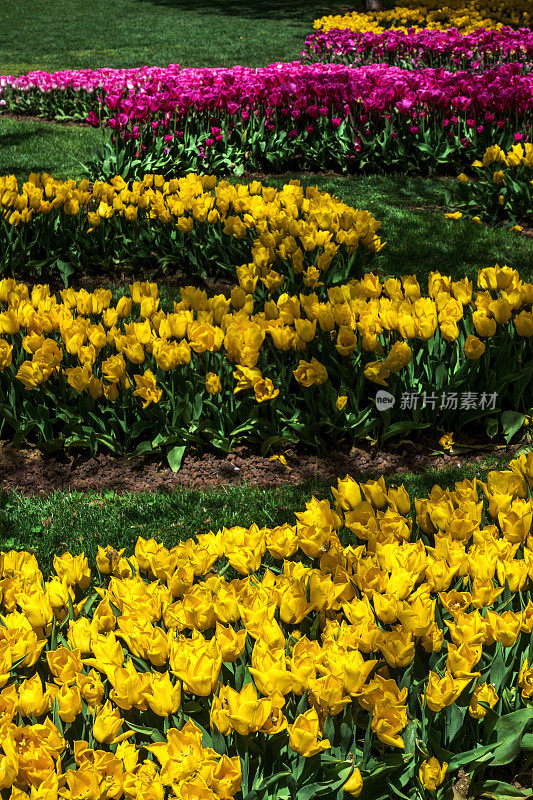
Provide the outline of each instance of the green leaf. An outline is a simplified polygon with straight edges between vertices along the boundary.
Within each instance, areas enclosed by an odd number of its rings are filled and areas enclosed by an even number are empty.
[[[485,425],[486,433],[489,438],[493,438],[497,435],[499,427],[498,421],[495,417],[491,417],[486,420]]]
[[[372,712],[370,712],[369,716],[367,729],[365,735],[363,747],[363,766],[366,766],[370,753],[372,742],[372,732],[371,728],[372,716]]]
[[[491,762],[491,766],[502,766],[509,763],[519,755],[521,747],[521,741],[528,726],[533,726],[533,716],[530,708],[525,708],[500,717],[494,727],[494,733],[497,738],[497,749],[494,757]]]
[[[507,411],[503,412],[501,419],[504,437],[508,443],[514,435],[522,426],[525,419],[525,415],[515,411]]]
[[[405,729],[403,737],[404,742],[405,746],[405,755],[413,755],[415,751],[415,748],[417,736],[417,720],[412,720]]]
[[[50,650],[54,652],[57,648],[57,632],[56,617],[54,613],[52,624],[52,628],[50,640]],[[68,600],[71,600],[70,595]]]
[[[509,784],[503,781],[495,780],[490,780],[472,784],[469,788],[469,796],[475,797],[492,798],[495,800],[507,800],[513,798],[531,798],[531,789],[520,789]]]
[[[124,723],[132,730],[138,733],[148,736],[155,742],[165,742],[166,740],[162,733],[157,728],[148,727],[137,725],[125,720]]]
[[[340,727],[341,749],[343,757],[347,757],[354,741],[355,734],[355,730],[353,722],[351,708],[347,709],[345,707]]]
[[[212,725],[210,730],[213,747],[219,755],[223,755],[227,753],[226,741],[226,737],[222,735],[215,725]]]
[[[454,771],[467,764],[474,765],[475,763],[486,762],[491,759],[486,757],[496,749],[497,744],[490,744],[483,747],[477,747],[468,751],[458,754],[451,759],[449,763],[449,768],[450,772]]]
[[[466,707],[461,707],[456,704],[458,703],[454,703],[446,709],[446,718],[445,735],[446,743],[449,744],[453,741],[456,735],[462,727],[466,713]]]
[[[285,770],[279,772],[274,775],[264,779],[250,792],[246,796],[243,800],[257,800],[265,790],[274,784],[279,782],[283,778],[287,777],[292,774],[290,770]]]
[[[406,420],[401,422],[397,422],[389,426],[380,438],[380,442],[382,443],[398,435],[416,430],[422,430],[431,427],[431,423],[419,423]]]
[[[56,259],[55,265],[57,268],[64,283],[65,287],[68,287],[68,280],[71,275],[74,274],[75,270],[72,265],[67,263],[60,259]]]
[[[28,656],[29,654],[27,651],[26,653],[14,662],[11,666],[9,674],[10,674],[10,677],[17,677],[15,670],[23,663]]]
[[[202,706],[197,702],[193,700],[191,700],[182,704],[182,708],[185,713],[190,714],[200,713],[204,710]]]
[[[167,460],[173,472],[178,472],[181,466],[186,449],[186,445],[179,445],[181,446],[176,446],[170,449],[167,454]]]
[[[57,698],[53,698],[51,703],[52,719],[53,723],[59,731],[62,736],[64,732],[63,727],[62,721],[59,715],[58,708],[58,702]]]
[[[500,690],[505,674],[505,653],[501,642],[498,642],[495,655],[494,656],[490,671],[490,683],[492,683],[499,696]]]
[[[314,782],[303,787],[299,790],[296,796],[296,800],[314,800],[314,798],[323,797],[332,798],[339,788],[340,789],[353,773],[354,769],[354,765],[350,764],[346,768],[342,769],[335,781]]]

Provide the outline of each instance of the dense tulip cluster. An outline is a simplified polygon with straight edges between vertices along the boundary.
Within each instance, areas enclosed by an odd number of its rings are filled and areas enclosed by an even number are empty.
[[[98,125],[102,119],[111,137],[95,169],[104,177],[118,172],[125,177],[137,177],[145,172],[221,171],[263,168],[285,169],[289,167],[354,169],[372,165],[382,168],[446,169],[484,151],[493,141],[510,148],[516,135],[529,137],[533,105],[533,73],[522,74],[522,64],[505,64],[478,74],[469,71],[451,72],[441,69],[404,70],[384,63],[355,68],[340,64],[305,64],[295,62],[259,68],[191,69],[168,68],[167,76],[151,71],[151,78],[139,85],[124,83],[124,74],[119,71],[116,89],[106,72],[107,90],[80,94],[71,87],[74,77],[50,76],[50,85],[68,86],[43,92],[22,87],[6,97],[7,108],[20,111],[19,98],[28,111],[57,116],[57,108],[67,115],[87,117]]]
[[[108,68],[69,70],[64,70],[53,73],[37,70],[24,75],[0,77],[0,109],[60,119],[69,118],[84,120],[89,113],[99,111],[102,97],[109,93],[128,93],[134,91],[141,91],[146,86],[158,86],[163,91],[176,72],[182,71],[178,64],[166,67],[144,67],[125,69]]]
[[[246,184],[231,184],[214,176],[193,174],[165,181],[162,175],[145,174],[142,180],[129,183],[117,175],[108,182],[59,181],[46,174],[32,174],[20,189],[14,176],[0,177],[0,244],[4,253],[3,270],[25,270],[29,258],[35,273],[42,275],[46,267],[57,267],[65,278],[78,267],[96,257],[99,263],[132,257],[148,260],[155,250],[159,260],[172,260],[192,277],[212,273],[229,272],[234,279],[236,274],[246,291],[253,291],[258,282],[269,292],[282,289],[292,292],[303,285],[313,287],[323,280],[330,284],[353,276],[362,249],[369,253],[378,252],[383,245],[377,234],[381,224],[369,212],[352,208],[328,193],[309,186],[305,191],[296,179],[279,190],[256,181]]]
[[[412,502],[404,486],[387,488],[383,479],[360,484],[348,476],[332,489],[334,503],[313,498],[293,522],[274,528],[223,528],[168,547],[153,539],[138,538],[134,554],[98,546],[96,578],[85,554],[54,556],[54,573],[45,581],[34,554],[12,551],[0,554],[0,789],[8,800],[77,800],[88,797],[103,800],[161,800],[169,795],[187,800],[312,797],[319,788],[336,798],[344,792],[353,797],[384,779],[410,785],[418,798],[439,787],[448,792],[457,769],[467,764],[471,779],[482,780],[486,766],[507,764],[530,744],[531,734],[533,589],[533,455],[512,460],[509,470],[489,472],[486,481],[462,481],[449,490],[434,486],[429,496]]]
[[[531,27],[533,17],[529,0],[448,0],[443,4],[442,0],[399,0],[392,9],[362,13],[354,12],[343,15],[329,15],[316,20],[313,28],[327,30],[335,28],[348,28],[357,32],[370,31],[380,33],[390,28],[407,29],[411,28],[437,30],[456,28],[467,35],[481,28],[492,29],[502,26],[523,27]]]
[[[112,128],[114,146],[104,151],[111,169],[138,173],[145,168],[169,173],[172,169],[233,170],[264,168],[285,169],[289,167],[358,169],[367,166],[425,169],[448,168],[451,163],[463,162],[468,154],[480,154],[494,140],[511,147],[515,135],[528,135],[533,115],[533,73],[521,75],[521,64],[508,64],[478,75],[471,72],[447,72],[441,69],[405,70],[383,64],[357,68],[327,64],[304,65],[297,62],[254,70],[236,67],[229,70],[195,70],[176,74],[176,82],[162,92],[157,88],[145,87],[142,92],[104,97],[108,127]]]
[[[465,35],[454,29],[444,31],[427,29],[406,31],[394,29],[379,33],[356,31],[349,28],[317,30],[306,38],[302,56],[308,61],[344,63],[359,66],[375,63],[386,63],[406,69],[418,69],[424,67],[443,67],[447,69],[471,69],[479,72],[508,62],[521,62],[524,70],[529,71],[533,68],[533,31],[527,27],[517,30],[511,28],[493,29],[481,29]]]
[[[324,286],[319,269],[308,268],[314,287],[295,295],[284,292],[269,263],[276,253],[265,232],[262,245],[255,250],[256,262],[237,269],[240,283],[228,295],[207,296],[205,291],[186,286],[172,308],[162,310],[157,284],[136,282],[114,305],[111,290],[63,290],[58,298],[45,286],[29,287],[7,278],[0,282],[0,417],[17,440],[34,437],[44,446],[81,445],[139,452],[170,447],[174,459],[189,442],[207,443],[227,452],[240,439],[262,444],[268,439],[320,446],[326,440],[353,439],[366,433],[396,433],[438,425],[451,429],[507,411],[519,427],[533,402],[533,284],[524,283],[516,270],[498,267],[479,271],[477,293],[470,280],[453,281],[437,272],[430,275],[428,296],[424,296],[415,276],[383,280],[372,274],[339,286]],[[433,404],[405,411],[400,405],[383,415],[374,408],[375,385],[387,386],[396,396],[415,391],[433,398]],[[434,394],[464,391],[486,394],[498,387],[497,407],[445,405]],[[43,415],[43,402],[56,410]]]
[[[481,159],[473,162],[470,176],[464,172],[459,175],[457,190],[453,196],[453,205],[478,219],[487,219],[493,222],[497,220],[509,220],[515,223],[533,221],[533,143],[518,144],[506,152],[496,145],[488,148]],[[521,229],[520,225],[514,227]]]

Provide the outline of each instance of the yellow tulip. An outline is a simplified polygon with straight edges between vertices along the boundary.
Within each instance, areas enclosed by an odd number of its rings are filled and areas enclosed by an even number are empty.
[[[464,347],[464,351],[466,356],[469,360],[477,360],[484,354],[485,350],[485,344],[479,339],[475,336],[469,335],[465,341]]]
[[[95,707],[100,704],[104,696],[105,688],[97,672],[92,668],[87,675],[81,673],[77,678],[77,684],[80,689],[81,695],[87,704],[92,714]]]
[[[214,373],[210,372],[206,375],[205,387],[207,391],[210,395],[214,395],[219,394],[222,390],[222,385],[219,376]]]
[[[230,757],[225,754],[218,760],[211,773],[210,780],[214,792],[221,798],[233,798],[241,789],[242,779],[240,758],[237,756]]]
[[[0,370],[4,369],[10,366],[12,362],[12,355],[13,345],[9,344],[4,338],[0,338]]]
[[[352,774],[344,784],[343,787],[344,792],[345,792],[356,798],[361,794],[363,787],[363,780],[359,769],[355,768]]]
[[[87,557],[82,554],[74,556],[67,552],[60,556],[54,556],[53,566],[60,579],[65,577],[69,586],[77,585],[81,591],[85,591],[89,587],[91,579],[91,572]]]
[[[215,637],[220,650],[223,662],[231,663],[236,661],[240,657],[244,651],[247,632],[243,629],[239,631],[235,631],[233,627],[229,626],[224,626],[217,621],[216,626]]]
[[[317,709],[313,708],[302,714],[295,719],[294,723],[288,726],[289,736],[289,745],[292,750],[305,757],[310,757],[329,749],[331,746],[328,739],[321,739],[319,732],[319,723]]]
[[[406,342],[396,342],[392,347],[384,362],[385,369],[394,374],[398,372],[411,361],[411,349]]]
[[[241,735],[245,736],[258,731],[265,723],[272,711],[272,704],[270,700],[263,698],[259,699],[252,683],[247,683],[239,693],[228,687],[226,698],[226,716],[231,728]]]
[[[63,722],[72,723],[82,712],[83,706],[82,699],[79,687],[75,685],[71,686],[67,684],[63,684],[59,687],[53,684],[48,685],[51,698],[57,700],[58,706],[58,712],[60,717]]]
[[[445,777],[448,766],[446,762],[441,763],[434,757],[432,757],[428,760],[424,760],[419,769],[419,779],[424,788],[431,791],[435,791],[437,787],[441,785]]]
[[[111,701],[107,700],[103,707],[98,710],[94,721],[92,730],[95,740],[101,744],[110,744],[114,740],[123,724],[123,720],[120,714],[120,710],[113,707]]]
[[[181,704],[181,685],[177,681],[174,685],[171,683],[169,673],[151,673],[148,685],[143,690],[143,695],[151,710],[157,715],[163,717],[167,717],[177,712]]]
[[[477,685],[470,700],[469,709],[469,715],[476,719],[483,719],[487,713],[487,709],[480,703],[486,703],[492,710],[498,701],[498,696],[493,685],[491,684],[483,683]]]
[[[55,681],[60,684],[66,683],[68,685],[74,683],[78,675],[83,669],[83,663],[78,650],[70,650],[62,646],[55,650],[46,652],[46,657],[50,671],[54,677]]]
[[[110,692],[109,697],[112,702],[120,708],[124,710],[130,710],[134,707],[140,710],[146,710],[147,706],[147,701],[145,697],[145,692],[148,688],[150,684],[150,673],[138,673],[135,668],[131,659],[124,666],[117,666],[111,676],[109,677],[113,687]]]
[[[327,381],[329,376],[326,369],[317,359],[313,357],[310,362],[300,360],[298,367],[293,373],[297,381],[306,388],[316,385],[321,385]]]
[[[530,699],[533,695],[533,667],[529,667],[528,659],[526,658],[520,670],[518,678],[518,684],[522,691],[522,697],[525,699]]]
[[[436,712],[440,711],[455,702],[463,690],[469,682],[470,678],[462,679],[456,679],[447,671],[442,679],[434,672],[429,672],[429,679],[425,695],[426,702],[430,709]]]
[[[23,681],[19,687],[18,692],[18,711],[24,717],[28,717],[33,713],[37,717],[41,716],[50,709],[50,696],[48,691],[44,691],[41,679],[36,672],[32,677]]]
[[[171,667],[173,674],[180,679],[186,691],[199,696],[206,697],[212,694],[217,682],[222,663],[222,657],[215,639],[211,642],[206,642],[202,639],[192,640],[192,644],[171,656]]]
[[[335,405],[338,411],[343,411],[346,406],[348,399],[347,395],[338,395],[337,399],[336,400]]]

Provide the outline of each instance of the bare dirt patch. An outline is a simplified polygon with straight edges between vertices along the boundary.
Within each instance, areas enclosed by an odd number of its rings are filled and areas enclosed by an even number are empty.
[[[335,451],[320,455],[302,450],[284,451],[286,466],[279,460],[270,460],[270,455],[263,456],[246,447],[239,447],[226,457],[211,452],[186,454],[179,473],[173,473],[161,456],[147,456],[128,458],[99,454],[94,457],[84,451],[45,455],[33,446],[17,450],[11,443],[0,443],[0,491],[16,490],[26,494],[44,495],[55,490],[135,492],[139,491],[168,490],[178,487],[205,488],[246,483],[261,486],[296,485],[311,479],[331,483],[339,477],[350,475],[364,480],[381,475],[392,477],[401,473],[462,467],[466,464],[482,464],[489,451],[480,449],[467,450],[459,455],[435,454],[436,443],[427,438],[415,443],[402,443],[385,451],[362,445],[345,452]],[[519,446],[513,445],[497,450],[501,456],[511,459]]]

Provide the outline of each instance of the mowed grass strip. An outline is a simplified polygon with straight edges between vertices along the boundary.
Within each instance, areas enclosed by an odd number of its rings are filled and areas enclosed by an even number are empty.
[[[198,534],[238,525],[248,527],[253,524],[270,527],[295,522],[295,513],[303,510],[312,496],[331,499],[330,484],[322,481],[310,481],[297,486],[285,485],[269,488],[245,485],[204,490],[180,488],[163,492],[118,494],[114,492],[88,493],[57,491],[43,497],[23,495],[15,491],[0,493],[0,550],[27,550],[35,552],[44,575],[53,568],[53,556],[68,550],[73,554],[84,552],[93,564],[98,545],[126,549],[127,554],[131,554],[138,537],[155,538],[169,547]],[[484,480],[489,469],[507,469],[508,461],[496,453],[488,455],[476,464],[385,477],[387,488],[396,487],[403,483],[410,495],[413,508],[415,498],[427,497],[433,486],[453,487],[455,482],[476,477]],[[370,472],[352,477],[362,482],[379,477],[379,473]]]

